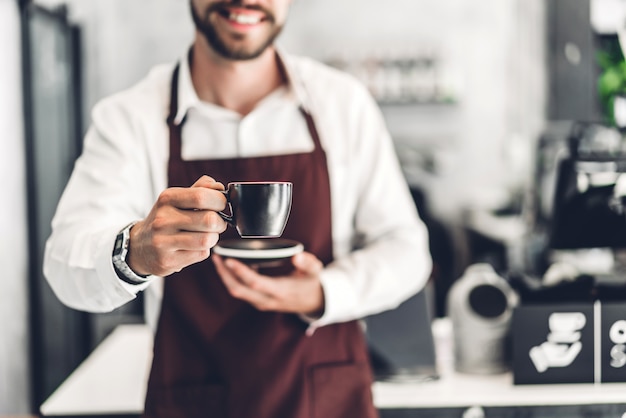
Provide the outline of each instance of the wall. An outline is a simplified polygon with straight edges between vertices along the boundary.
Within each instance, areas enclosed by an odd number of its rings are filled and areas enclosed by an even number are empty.
[[[153,65],[178,59],[190,43],[193,35],[186,1],[176,0],[158,0],[159,7],[154,6],[155,1],[137,0],[101,0],[89,2],[80,2],[73,0],[72,13],[74,19],[83,22],[86,81],[86,110],[91,108],[99,99],[131,85],[144,76]]]
[[[0,415],[9,414],[23,414],[29,411],[28,326],[27,279],[28,275],[27,252],[27,218],[25,168],[21,81],[21,55],[19,17],[16,0],[0,0],[0,54],[4,60],[0,68],[0,129],[2,137],[0,141],[0,176],[3,186],[3,203],[0,207],[0,265],[2,267],[2,289],[0,293]]]
[[[153,65],[173,61],[180,58],[191,42],[193,35],[193,28],[188,9],[188,2],[183,0],[92,0],[88,1],[72,0],[35,0],[35,3],[48,7],[64,4],[68,6],[70,19],[80,25],[83,39],[82,49],[85,91],[84,96],[84,118],[87,125],[91,108],[101,98],[130,86],[143,77]]]
[[[292,50],[305,52],[321,59],[340,52],[350,55],[375,54],[430,48],[438,55],[442,72],[457,103],[453,106],[419,106],[389,109],[383,107],[396,141],[414,148],[414,152],[404,149],[401,158],[417,153],[429,153],[434,166],[434,176],[419,170],[409,170],[409,180],[430,191],[434,212],[449,220],[458,219],[463,208],[497,206],[526,185],[533,144],[544,123],[546,102],[546,47],[543,0],[389,0],[384,3],[358,0],[312,0],[295,2],[283,42]],[[415,161],[405,161],[409,166]]]

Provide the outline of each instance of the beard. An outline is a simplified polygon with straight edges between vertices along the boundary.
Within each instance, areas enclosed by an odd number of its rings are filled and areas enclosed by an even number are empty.
[[[213,50],[222,57],[231,60],[251,60],[258,57],[271,45],[278,36],[282,30],[283,26],[276,23],[274,15],[266,9],[256,5],[242,6],[242,0],[234,0],[232,1],[224,1],[212,4],[206,9],[204,16],[200,16],[190,0],[190,6],[192,18],[196,28],[204,37]],[[266,14],[265,23],[270,25],[270,30],[266,37],[256,47],[236,46],[229,44],[228,39],[225,39],[226,36],[235,41],[241,41],[245,40],[245,35],[238,35],[234,34],[220,35],[209,19],[211,13],[227,13],[226,6],[233,6],[244,7],[248,9],[261,11]]]

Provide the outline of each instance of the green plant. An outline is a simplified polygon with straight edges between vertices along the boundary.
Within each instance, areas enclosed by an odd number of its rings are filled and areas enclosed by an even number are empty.
[[[597,52],[596,57],[598,64],[602,70],[597,83],[599,98],[601,103],[608,123],[615,125],[615,121],[613,113],[613,104],[616,96],[626,94],[626,61],[623,54],[617,36],[605,42],[601,49]]]

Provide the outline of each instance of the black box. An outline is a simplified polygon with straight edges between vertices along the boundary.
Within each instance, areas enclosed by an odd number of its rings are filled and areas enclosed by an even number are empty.
[[[514,384],[577,383],[594,383],[594,308],[592,304],[551,305],[533,305],[517,307],[514,311],[512,321],[513,365]]]

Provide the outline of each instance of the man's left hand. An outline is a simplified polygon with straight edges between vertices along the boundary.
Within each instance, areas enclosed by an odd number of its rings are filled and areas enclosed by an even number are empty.
[[[319,274],[323,268],[323,263],[311,253],[303,252],[292,257],[292,261],[295,271],[289,275],[285,276],[271,277],[260,274],[248,266],[232,258],[224,259],[216,254],[211,255],[215,265],[223,282],[231,295],[236,298],[247,302],[262,311],[271,311],[297,313],[315,317],[320,317],[324,310],[324,296]]]

